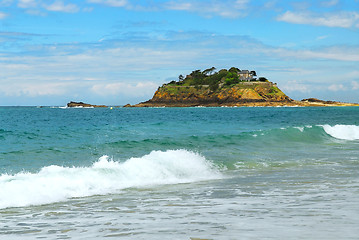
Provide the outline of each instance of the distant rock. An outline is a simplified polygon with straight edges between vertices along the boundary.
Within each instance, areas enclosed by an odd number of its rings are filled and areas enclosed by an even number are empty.
[[[333,104],[337,102],[333,101],[328,101],[320,100],[316,98],[310,98],[301,100],[303,102],[319,103],[329,104]]]
[[[107,108],[107,106],[103,105],[94,105],[81,102],[76,102],[70,101],[72,102],[67,103],[67,107],[72,108]]]
[[[304,99],[299,102],[301,106],[359,106],[359,104],[355,103],[348,103],[333,101],[328,101],[322,100],[315,98],[307,98],[309,99]]]

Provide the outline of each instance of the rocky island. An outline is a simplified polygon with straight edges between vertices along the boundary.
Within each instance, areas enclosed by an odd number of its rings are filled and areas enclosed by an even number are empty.
[[[94,105],[81,102],[76,102],[70,101],[72,102],[67,103],[67,107],[70,108],[101,108],[99,107],[103,108],[105,108],[108,106],[102,105]]]
[[[216,72],[214,67],[202,71],[197,69],[185,77],[180,75],[177,81],[172,81],[159,87],[151,100],[134,105],[126,105],[123,107],[185,107],[204,106],[209,107],[232,106],[358,106],[358,104],[353,104],[330,101],[324,101],[313,98],[305,99],[301,101],[295,101],[289,97],[279,89],[276,83],[271,82],[264,77],[257,78],[256,71],[243,70],[233,67],[228,70],[224,69]]]

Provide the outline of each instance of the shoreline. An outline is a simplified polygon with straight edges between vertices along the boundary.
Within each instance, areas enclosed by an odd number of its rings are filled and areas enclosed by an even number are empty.
[[[299,101],[292,103],[284,103],[277,104],[271,103],[265,103],[255,104],[251,103],[245,104],[160,104],[162,103],[151,104],[143,103],[132,105],[129,104],[123,105],[96,107],[70,107],[46,105],[38,106],[20,106],[16,105],[12,106],[11,105],[5,106],[0,106],[0,107],[9,108],[17,107],[20,108],[24,107],[29,108],[48,108],[71,109],[101,109],[132,108],[225,108],[248,107],[359,107],[359,104],[353,103],[342,103],[340,102],[332,104],[310,103],[305,103]]]
[[[355,103],[332,102],[332,101],[328,102],[322,101],[318,102],[300,101],[296,101],[294,100],[290,102],[260,102],[228,103],[222,103],[224,104],[216,103],[201,104],[199,103],[183,103],[175,102],[169,103],[149,102],[145,102],[133,105],[128,104],[123,106],[125,108],[136,108],[140,107],[151,108],[175,107],[179,108],[184,107],[346,107],[359,106],[359,104]]]

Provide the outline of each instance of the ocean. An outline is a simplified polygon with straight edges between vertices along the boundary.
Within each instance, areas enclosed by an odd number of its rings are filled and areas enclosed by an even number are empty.
[[[227,108],[114,108],[0,107],[0,239],[220,239],[359,239],[359,107],[249,107]]]

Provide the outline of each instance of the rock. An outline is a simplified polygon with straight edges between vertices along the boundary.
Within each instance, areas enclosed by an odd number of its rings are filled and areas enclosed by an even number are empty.
[[[323,102],[323,101],[316,98],[309,98],[307,99],[303,99],[300,101],[305,102]]]
[[[310,98],[301,100],[303,102],[319,103],[330,104],[334,104],[338,102],[332,101],[326,101],[315,98]]]
[[[107,106],[103,105],[93,105],[81,102],[74,102],[72,101],[67,104],[67,107],[72,108],[101,108],[99,107],[103,108],[107,108]]]

